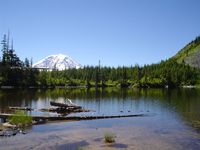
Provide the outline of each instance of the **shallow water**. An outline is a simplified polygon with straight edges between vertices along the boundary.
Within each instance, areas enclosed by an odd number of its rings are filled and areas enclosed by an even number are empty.
[[[0,138],[0,149],[76,149],[80,148],[91,149],[150,149],[181,149],[200,149],[200,128],[193,123],[200,121],[200,89],[135,89],[117,89],[112,88],[97,90],[94,89],[67,89],[45,90],[0,90],[0,112],[7,112],[6,106],[26,106],[36,109],[29,114],[57,115],[52,113],[44,113],[39,111],[40,108],[49,107],[49,101],[65,102],[67,97],[77,104],[83,106],[87,109],[95,110],[95,112],[85,113],[88,115],[113,115],[136,114],[146,114],[146,117],[139,117],[97,120],[73,122],[60,122],[34,126],[30,129],[28,134],[24,135],[20,134],[16,136],[7,138]],[[111,132],[116,135],[116,140],[115,144],[104,144],[104,133]],[[70,114],[73,115],[86,115],[81,113],[79,114]]]

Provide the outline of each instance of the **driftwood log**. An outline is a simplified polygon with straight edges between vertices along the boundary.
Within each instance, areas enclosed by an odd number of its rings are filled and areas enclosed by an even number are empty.
[[[68,104],[61,103],[50,101],[50,105],[55,107],[47,109],[41,109],[41,111],[57,112],[57,113],[66,115],[71,113],[84,112],[89,112],[89,110],[87,110],[80,106],[73,104],[74,103]]]
[[[66,115],[71,113],[86,112],[90,112],[90,110],[84,109],[78,109],[64,108],[56,107],[58,108],[44,108],[40,109],[40,111],[45,112],[55,112],[61,114],[65,114]]]
[[[54,112],[58,113],[62,115],[67,115],[71,113],[87,112],[91,111],[89,110],[87,110],[82,107],[77,105],[73,103],[72,103],[70,99],[66,99],[69,101],[69,104],[61,103],[50,101],[50,105],[54,107],[40,109],[40,111],[47,112]],[[12,106],[8,107],[9,109],[14,110],[18,110],[33,111],[34,109],[27,107],[10,107]]]
[[[113,118],[117,118],[132,117],[144,117],[149,115],[143,114],[133,114],[131,115],[122,115],[106,116],[102,115],[104,116],[60,116],[56,117],[50,116],[32,116],[32,119],[35,120],[47,120],[51,121],[62,120],[74,121],[85,120],[103,119]],[[11,114],[1,114],[0,112],[0,118],[4,118],[5,120],[9,117],[13,115]]]
[[[18,110],[33,111],[32,110],[34,109],[27,107],[11,107],[10,105],[9,109]]]
[[[79,106],[78,106],[74,104],[67,104],[61,103],[50,101],[50,105],[53,106],[61,107],[68,108],[73,108],[80,109],[83,107]]]

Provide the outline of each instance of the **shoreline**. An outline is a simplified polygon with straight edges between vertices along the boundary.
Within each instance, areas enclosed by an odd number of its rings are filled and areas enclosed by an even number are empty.
[[[117,86],[113,86],[97,87],[94,86],[88,87],[86,85],[84,86],[31,86],[27,87],[15,86],[0,86],[0,89],[77,89],[82,88],[86,89],[95,88],[99,89],[100,88],[117,88],[132,89],[130,88],[135,89],[149,89],[147,88],[156,89],[168,89],[181,88],[185,88],[189,89],[196,88],[194,89],[200,88],[200,85],[185,85],[181,86],[169,87],[167,85],[163,87],[157,87],[153,86],[151,87],[141,86],[143,87],[137,86],[121,87]]]

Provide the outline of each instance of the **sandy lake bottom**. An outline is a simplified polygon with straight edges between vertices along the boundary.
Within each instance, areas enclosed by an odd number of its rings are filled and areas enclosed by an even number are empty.
[[[0,149],[4,150],[11,149],[19,149],[23,150],[34,149],[48,150],[50,149],[65,150],[67,149],[72,150],[81,149],[88,150],[88,149],[97,150],[128,149],[139,150],[155,150],[159,149],[166,150],[181,150],[188,149],[195,150],[200,149],[200,139],[199,135],[194,132],[186,125],[179,125],[177,130],[174,127],[178,122],[169,123],[171,122],[165,122],[163,118],[163,124],[156,124],[156,119],[153,115],[148,117],[127,118],[113,119],[107,119],[87,121],[69,122],[60,122],[52,123],[41,125],[36,125],[29,129],[27,134],[18,134],[12,137],[4,137],[0,139]],[[106,144],[104,141],[104,135],[107,133],[113,133],[115,136],[115,143],[111,144]]]

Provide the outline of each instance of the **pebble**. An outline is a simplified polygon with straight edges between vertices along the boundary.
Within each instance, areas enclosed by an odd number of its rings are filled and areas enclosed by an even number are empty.
[[[27,132],[23,131],[22,134],[27,134]]]

